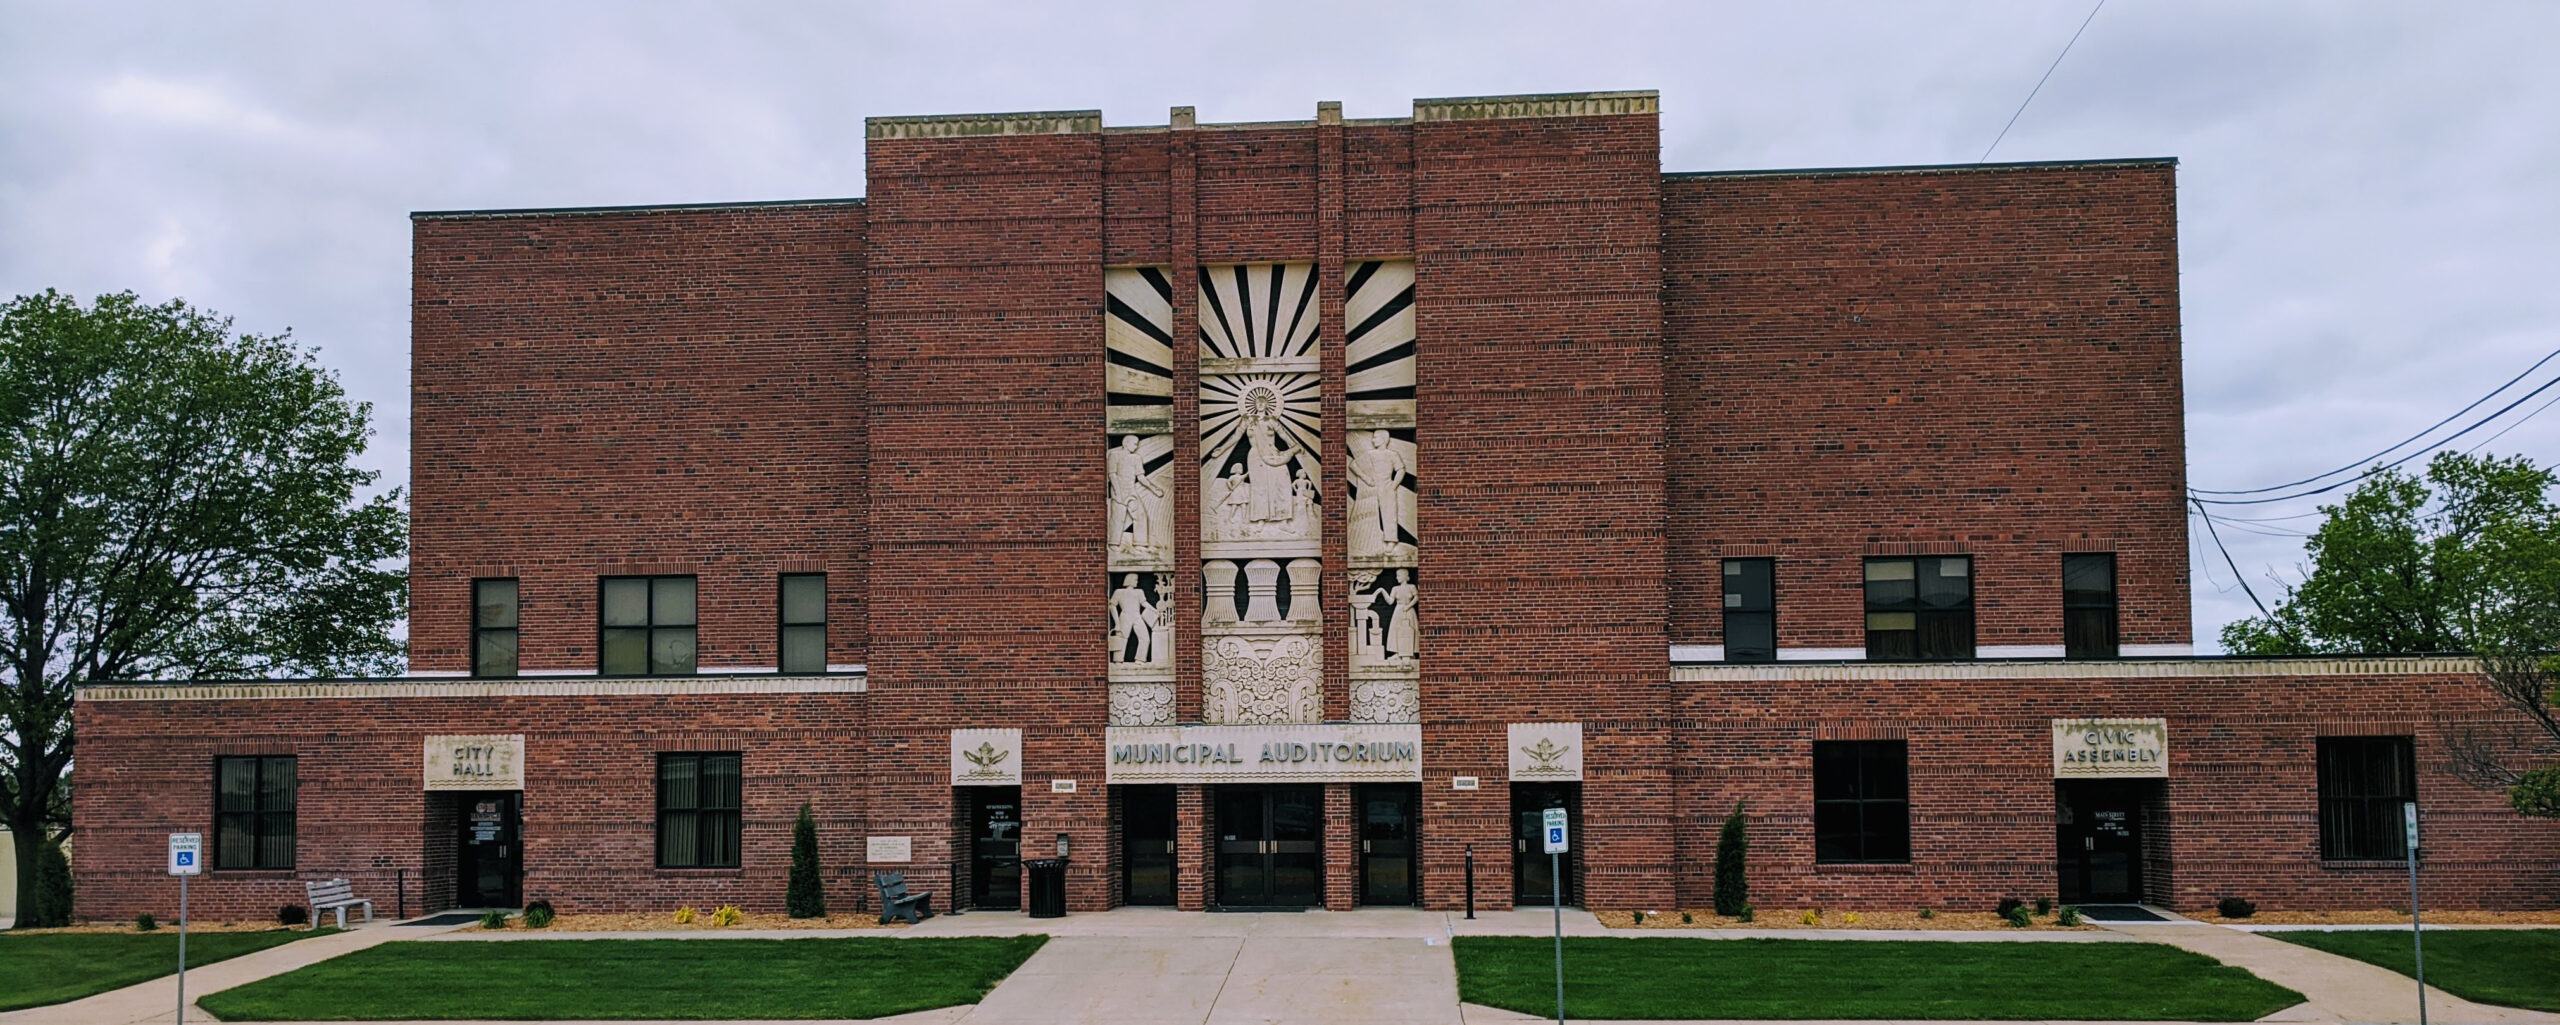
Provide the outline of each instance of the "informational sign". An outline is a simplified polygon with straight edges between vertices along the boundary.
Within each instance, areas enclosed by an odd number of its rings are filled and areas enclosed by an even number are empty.
[[[951,786],[1020,786],[1022,779],[1022,730],[1010,728],[977,728],[951,730]]]
[[[1452,789],[1460,791],[1474,791],[1480,789],[1480,778],[1475,776],[1455,776],[1452,780]]]
[[[1420,782],[1422,775],[1420,724],[1303,724],[1305,725],[1112,727],[1106,733],[1107,783]]]
[[[2418,849],[2419,839],[2419,818],[2417,802],[2411,801],[2403,803],[2404,813],[2405,850],[2412,852],[2412,858]]]
[[[1513,781],[1581,781],[1583,777],[1583,750],[1582,723],[1515,723],[1508,726],[1508,746],[1509,778]]]
[[[2053,766],[2055,779],[2101,778],[2164,778],[2168,776],[2168,742],[2166,720],[2159,718],[2052,719]]]
[[[912,861],[912,836],[869,836],[866,841],[866,862],[876,864],[904,864]]]
[[[429,735],[424,738],[424,789],[428,791],[519,791],[524,789],[525,735]]]
[[[168,874],[172,876],[193,876],[202,874],[202,860],[203,838],[201,833],[171,833],[168,838]]]
[[[1061,794],[1071,794],[1077,792],[1077,779],[1051,779],[1050,784],[1050,792]]]
[[[1568,851],[1568,814],[1565,808],[1548,808],[1543,811],[1543,853],[1560,854]]]

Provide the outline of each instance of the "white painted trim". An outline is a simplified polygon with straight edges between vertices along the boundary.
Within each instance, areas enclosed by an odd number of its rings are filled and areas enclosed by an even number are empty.
[[[2476,660],[2455,656],[2356,656],[2329,658],[2271,659],[2197,658],[2185,659],[2060,661],[2054,662],[1836,663],[1814,665],[1754,664],[1687,664],[1671,667],[1674,682],[1783,681],[1840,681],[2112,679],[2267,678],[2477,673]]]
[[[1994,645],[1977,647],[1976,657],[1983,658],[2059,659],[2065,657],[2065,648],[2061,645]]]
[[[518,676],[529,677],[535,676],[552,677],[595,676],[599,673],[594,669],[520,669]]]
[[[1865,659],[1866,653],[1865,648],[1794,648],[1780,647],[1776,652],[1777,661],[1844,660]]]
[[[592,678],[573,680],[496,679],[447,681],[401,679],[326,681],[248,681],[104,684],[84,686],[75,691],[76,701],[145,701],[622,696],[796,694],[859,694],[867,692],[866,676],[735,676]]]
[[[862,673],[867,672],[867,667],[863,664],[828,664],[827,671],[831,673]]]
[[[1672,662],[1722,662],[1725,657],[1725,650],[1722,644],[1714,645],[1671,645],[1669,657]]]
[[[402,674],[402,678],[417,679],[452,678],[467,678],[470,674],[465,671],[449,671],[411,670]]]
[[[721,674],[775,673],[779,670],[777,666],[697,666],[697,672],[704,675]]]
[[[2175,644],[2129,644],[2120,646],[2119,655],[2127,657],[2169,657],[2186,658],[2195,656],[2194,646],[2190,643],[2179,643]]]

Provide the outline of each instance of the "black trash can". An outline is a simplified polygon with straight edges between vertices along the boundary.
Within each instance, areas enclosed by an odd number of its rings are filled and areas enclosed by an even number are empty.
[[[1028,916],[1034,918],[1052,918],[1063,917],[1065,913],[1065,872],[1069,858],[1052,858],[1024,861],[1023,866],[1028,878]]]

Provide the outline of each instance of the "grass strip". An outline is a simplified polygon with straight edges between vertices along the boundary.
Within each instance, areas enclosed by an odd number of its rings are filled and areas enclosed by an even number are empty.
[[[2428,930],[2424,938],[2428,984],[2474,1002],[2546,1011],[2560,1011],[2560,929],[2514,930]],[[2405,975],[2415,975],[2411,933],[2405,930],[2278,930],[2260,934],[2383,967]]]
[[[1948,1019],[2250,1021],[2302,1001],[2302,995],[2197,954],[2148,943],[1875,941],[1665,938],[1567,938],[1564,946],[1567,1016],[1594,1019]],[[1530,1014],[1554,1015],[1554,940],[1543,937],[1459,937],[1454,946],[1462,1000]]]
[[[178,938],[174,927],[147,933],[44,933],[35,935],[0,933],[0,1012],[59,1003],[175,974]],[[194,968],[334,930],[192,933],[187,938],[188,967]]]
[[[391,942],[202,998],[198,1004],[223,1020],[401,1020],[862,1019],[976,1002],[1040,947],[1046,936],[1019,937],[742,939],[632,939]]]

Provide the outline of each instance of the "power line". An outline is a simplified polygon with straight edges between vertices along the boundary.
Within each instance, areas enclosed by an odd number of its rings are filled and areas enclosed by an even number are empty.
[[[2104,4],[2106,0],[2098,0],[2087,17],[2030,92],[1977,162],[1984,162],[2002,140],[2049,78]]]
[[[2421,456],[2450,447],[2455,440],[2476,430],[2560,383],[2560,377],[2555,377],[2518,399],[2437,442],[2432,447],[2417,450],[2390,463],[2377,466],[2354,477],[2338,481],[2317,489],[2294,494],[2252,499],[2218,499],[2198,497],[2200,493],[2190,489],[2190,500],[2199,504],[2232,505],[2252,505],[2295,500],[2325,493],[2360,481],[2384,470],[2395,468]]]
[[[2253,489],[2237,490],[2190,489],[2191,493],[2203,495],[2249,495],[2281,490],[2315,482],[2338,474],[2356,470],[2422,438],[2485,403],[2527,377],[2560,354],[2560,350],[2554,350],[2520,373],[2461,409],[2406,439],[2366,457],[2351,462],[2339,468],[2293,482]]]
[[[2262,616],[2271,616],[2265,605],[2254,592],[2236,566],[2227,548],[2220,538],[2211,513],[2205,509],[2200,502],[2191,497],[2190,501],[2196,503],[2197,512],[2202,516],[2214,543],[2242,588],[2259,610]]]
[[[2560,396],[2556,396],[2553,400],[2547,401],[2541,406],[2469,449],[2465,450],[2465,456],[2475,452],[2493,442],[2515,428],[2532,419],[2555,403],[2560,403]]]

